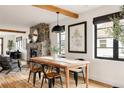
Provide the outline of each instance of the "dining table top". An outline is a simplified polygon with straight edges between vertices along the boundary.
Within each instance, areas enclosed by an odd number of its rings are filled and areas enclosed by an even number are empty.
[[[59,58],[61,57],[54,58],[51,56],[45,56],[41,57],[35,57],[31,58],[31,61],[33,61],[40,64],[41,62],[41,64],[45,64],[57,66],[65,68],[63,67],[72,67],[81,66],[91,63],[88,61],[83,61],[71,59],[65,58]]]

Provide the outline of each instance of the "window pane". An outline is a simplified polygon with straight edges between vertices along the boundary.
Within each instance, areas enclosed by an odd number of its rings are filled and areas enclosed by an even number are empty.
[[[57,34],[57,45],[61,50],[59,54],[60,54],[64,55],[65,53],[65,30],[64,32],[58,33]]]
[[[113,47],[113,38],[105,38],[103,39],[97,39],[97,47],[101,47],[101,44],[103,44],[107,47]],[[101,43],[101,41],[102,41],[102,42]],[[104,42],[103,43],[103,41],[104,41]]]
[[[61,36],[61,40],[65,40],[65,35],[62,34]]]
[[[65,40],[62,40],[61,42],[61,46],[64,46],[65,44]]]
[[[118,53],[119,58],[120,58],[124,59],[124,46],[119,40],[119,50],[118,48],[119,55]],[[122,26],[123,32],[124,30],[124,19],[122,19],[121,18],[120,23]]]
[[[97,48],[97,56],[99,57],[103,57],[112,58],[113,56],[113,48]]]
[[[122,45],[122,44],[119,40],[119,58],[124,58],[124,45]]]
[[[97,38],[109,37],[113,37],[109,34],[109,31],[112,31],[112,28],[105,28],[97,30]]]
[[[100,47],[102,48],[106,48],[107,46],[106,41],[108,40],[100,40]]]
[[[65,54],[65,47],[63,45],[61,48],[61,54]]]
[[[98,23],[97,28],[103,28],[112,27],[113,26],[113,22],[107,22],[99,24]]]
[[[105,23],[97,24],[97,47],[96,45],[97,53],[97,57],[114,58],[113,57],[113,40],[112,36],[108,33],[108,31],[112,31],[112,28],[111,28],[113,24],[111,23],[113,22],[107,22]]]
[[[60,41],[60,40],[59,37],[60,39],[60,34],[58,32],[57,35],[57,43],[61,42]]]
[[[21,49],[23,47],[22,42],[22,37],[17,37],[16,40],[16,47],[17,49]]]

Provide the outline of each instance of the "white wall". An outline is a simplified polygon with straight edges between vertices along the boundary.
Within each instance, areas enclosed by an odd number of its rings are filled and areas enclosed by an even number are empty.
[[[3,29],[9,29],[21,31],[26,31],[26,34],[16,33],[0,32],[0,37],[3,37],[4,39],[4,48],[3,52],[4,50],[4,55],[6,55],[6,51],[8,50],[7,45],[8,40],[12,40],[16,41],[16,37],[21,36],[22,36],[23,43],[23,47],[20,51],[22,52],[22,59],[26,60],[27,58],[27,53],[26,46],[26,42],[25,42],[28,37],[29,31],[29,27],[25,27],[21,26],[8,24],[6,25],[0,24],[0,28]]]
[[[73,19],[69,18],[64,20],[60,20],[60,24],[66,26],[65,31],[66,29],[66,40],[65,44],[66,48],[66,57],[75,59],[76,58],[83,58],[90,61],[91,62],[90,65],[89,74],[89,78],[106,83],[110,84],[114,86],[124,87],[124,62],[122,61],[117,61],[117,62],[110,60],[95,59],[94,56],[94,33],[93,18],[96,17],[112,13],[117,12],[119,10],[119,6],[114,6],[114,5],[112,6],[103,6],[99,8],[86,12],[81,14],[79,19]],[[68,25],[80,22],[84,22],[82,21],[87,21],[87,52],[86,54],[72,53],[68,53]],[[51,35],[51,41],[52,45],[56,44],[56,34],[54,33],[50,33]],[[51,29],[55,24],[57,23],[52,23],[51,25]]]

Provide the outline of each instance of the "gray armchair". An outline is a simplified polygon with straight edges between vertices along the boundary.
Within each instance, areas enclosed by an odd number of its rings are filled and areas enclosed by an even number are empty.
[[[0,64],[2,68],[2,70],[0,72],[4,70],[8,70],[6,74],[7,74],[15,68],[18,67],[20,70],[20,63],[13,60],[9,57],[0,55]]]

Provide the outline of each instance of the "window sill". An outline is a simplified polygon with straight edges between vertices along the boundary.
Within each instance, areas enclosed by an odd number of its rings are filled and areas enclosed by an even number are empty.
[[[107,60],[118,61],[124,61],[124,59],[120,59],[122,58],[118,59],[109,58],[101,57],[95,57],[95,59]]]

